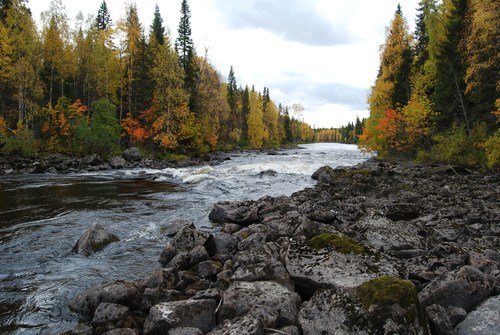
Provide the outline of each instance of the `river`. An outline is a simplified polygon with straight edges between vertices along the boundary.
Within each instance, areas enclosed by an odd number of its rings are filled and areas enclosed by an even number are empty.
[[[333,167],[358,164],[367,158],[353,145],[319,143],[306,145],[274,155],[253,152],[236,154],[220,165],[158,170],[142,169],[63,175],[29,175],[0,177],[0,334],[58,334],[74,327],[78,317],[67,309],[68,301],[78,292],[92,285],[115,279],[133,280],[145,277],[159,265],[157,259],[168,239],[162,235],[162,229],[175,219],[190,219],[200,228],[209,231],[214,229],[207,218],[212,206],[216,201],[257,199],[263,196],[288,195],[315,184],[310,175],[319,167],[329,165]],[[119,237],[120,241],[89,257],[73,254],[71,250],[81,233],[95,221]]]

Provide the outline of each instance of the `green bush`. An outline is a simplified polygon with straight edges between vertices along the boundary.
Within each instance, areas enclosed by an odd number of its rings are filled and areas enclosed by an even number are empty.
[[[4,154],[9,155],[17,154],[29,157],[33,157],[38,156],[37,143],[34,137],[33,132],[27,129],[18,129],[13,136],[4,138],[4,144],[2,150]]]
[[[474,126],[468,135],[464,126],[460,126],[454,125],[450,131],[434,136],[434,144],[430,152],[427,154],[420,152],[418,156],[418,160],[427,160],[444,163],[468,166],[486,166],[486,153],[484,149],[484,144],[487,138],[487,126],[483,123],[479,123]]]
[[[487,166],[490,168],[496,168],[494,169],[500,168],[500,130],[498,130],[485,142],[484,146],[486,153],[487,162]]]
[[[91,120],[81,117],[76,122],[75,133],[81,148],[75,150],[89,153],[95,153],[106,156],[118,151],[120,138],[120,126],[116,116],[116,107],[106,99],[101,99],[91,104]]]

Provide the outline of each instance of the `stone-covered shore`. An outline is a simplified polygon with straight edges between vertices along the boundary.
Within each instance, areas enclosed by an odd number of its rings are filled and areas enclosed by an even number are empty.
[[[116,281],[89,288],[77,295],[70,303],[70,308],[81,315],[81,322],[70,334],[140,335],[145,334],[195,335],[250,334],[494,334],[500,334],[500,175],[473,171],[457,167],[420,165],[405,162],[389,163],[372,159],[355,167],[331,169],[327,167],[319,169],[312,177],[318,181],[317,186],[295,193],[289,197],[267,197],[254,201],[215,204],[210,217],[215,226],[212,233],[199,231],[192,222],[174,222],[164,233],[172,238],[159,257],[160,267],[140,281]]]

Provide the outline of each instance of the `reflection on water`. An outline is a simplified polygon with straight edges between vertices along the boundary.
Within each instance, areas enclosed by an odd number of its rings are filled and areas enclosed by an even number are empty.
[[[177,169],[112,171],[64,176],[32,175],[0,178],[0,333],[27,334],[58,334],[73,327],[78,318],[67,309],[68,300],[76,293],[89,286],[112,279],[135,279],[144,277],[158,266],[157,259],[167,239],[161,234],[162,228],[175,219],[191,219],[200,229],[213,230],[207,216],[214,202],[225,200],[256,199],[265,195],[288,195],[313,184],[310,175],[321,166],[353,165],[365,159],[355,146],[335,144],[312,144],[302,149],[288,150],[284,155],[274,156],[258,153],[245,153],[232,156],[231,160],[214,167],[198,167]],[[75,242],[84,230],[95,221],[119,237],[120,241],[87,258],[70,252]],[[276,174],[259,174],[272,169]]]

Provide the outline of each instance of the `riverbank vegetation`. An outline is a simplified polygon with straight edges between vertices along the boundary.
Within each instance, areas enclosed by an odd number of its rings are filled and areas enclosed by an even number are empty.
[[[377,152],[380,157],[404,156],[426,161],[436,161],[474,166],[500,167],[500,133],[498,125],[500,120],[499,77],[500,53],[498,46],[500,38],[500,2],[492,0],[422,0],[419,5],[415,35],[411,35],[399,5],[387,33],[387,39],[381,50],[381,62],[378,76],[369,96],[370,116],[360,138],[360,144],[364,149]]]
[[[366,120],[364,118],[360,120],[359,117],[356,117],[356,121],[352,123],[350,122],[345,126],[338,128],[320,128],[314,130],[315,136],[314,138],[316,142],[331,142],[351,144],[357,144],[360,136],[364,127]]]
[[[113,23],[104,0],[97,15],[86,20],[80,14],[72,28],[61,0],[54,0],[42,16],[42,27],[37,27],[26,2],[22,0],[2,0],[0,10],[0,150],[5,154],[37,155],[47,153],[61,153],[77,155],[96,153],[107,156],[133,145],[159,157],[168,154],[190,154],[195,155],[217,150],[229,150],[238,146],[246,148],[276,147],[292,143],[312,141],[314,136],[312,129],[298,117],[290,115],[292,108],[277,105],[271,98],[268,87],[261,92],[249,86],[238,86],[233,68],[230,69],[227,84],[210,63],[207,52],[203,55],[198,54],[191,37],[190,9],[186,0],[182,1],[178,38],[174,41],[166,29],[157,6],[151,26],[146,27],[140,22],[136,6],[132,4],[126,7],[124,19]]]

